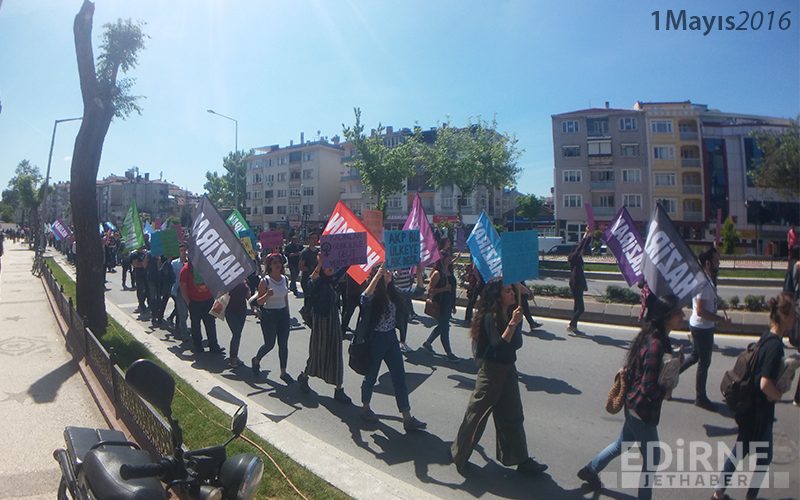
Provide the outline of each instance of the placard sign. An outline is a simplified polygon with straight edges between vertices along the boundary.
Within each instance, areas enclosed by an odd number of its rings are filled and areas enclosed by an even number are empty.
[[[367,228],[379,242],[383,242],[383,234],[384,230],[383,223],[383,212],[380,210],[362,210],[362,219],[364,224]]]
[[[391,270],[396,269],[407,269],[420,263],[420,231],[416,229],[412,230],[392,230],[384,232],[384,244],[386,252],[386,268]]]
[[[528,279],[537,279],[539,274],[538,263],[538,231],[518,231],[516,232],[505,232],[501,233],[502,251],[502,264],[503,284],[519,283]]]
[[[150,237],[151,251],[151,255],[156,256],[162,255],[167,257],[174,258],[179,257],[179,248],[177,232],[173,229],[166,229],[164,230],[154,232]]]
[[[349,266],[356,264],[365,264],[367,261],[367,232],[353,232],[351,233],[328,234],[320,237],[320,250],[323,260],[323,267],[336,269]]]
[[[275,248],[282,246],[283,242],[283,233],[280,231],[262,231],[259,236],[259,239],[261,243],[262,250],[270,251]]]

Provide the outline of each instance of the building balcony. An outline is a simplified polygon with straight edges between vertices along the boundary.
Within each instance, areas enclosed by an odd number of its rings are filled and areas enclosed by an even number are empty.
[[[360,192],[343,192],[345,193],[340,193],[340,199],[343,200],[358,200],[362,199],[364,193]]]
[[[613,164],[614,159],[612,155],[589,155],[588,158],[588,163],[590,166],[595,165],[608,165]]]
[[[288,182],[288,186],[291,188],[297,188],[301,187],[302,183],[303,182],[299,179],[295,179],[293,180],[289,180]]]
[[[702,194],[702,186],[698,185],[684,185],[683,188],[683,193],[686,194]]]
[[[598,207],[593,205],[592,208],[594,215],[599,216],[611,216],[615,215],[616,211],[616,207]]]
[[[614,181],[591,181],[590,184],[592,190],[613,191],[615,186]]]
[[[680,140],[683,141],[697,141],[699,140],[699,136],[698,132],[688,131],[681,131],[679,135],[680,135]]]
[[[683,215],[683,221],[692,221],[697,222],[704,221],[705,219],[703,212],[699,211],[692,211],[684,210]]]
[[[302,200],[300,196],[289,196],[288,201],[289,205],[297,205],[302,203]]]
[[[360,174],[345,174],[340,177],[340,181],[343,182],[360,180],[361,179]]]
[[[681,165],[684,167],[700,167],[700,158],[681,158]]]

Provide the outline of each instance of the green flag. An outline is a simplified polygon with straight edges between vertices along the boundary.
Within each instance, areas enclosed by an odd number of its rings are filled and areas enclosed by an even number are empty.
[[[126,248],[130,251],[137,249],[144,246],[144,237],[135,198],[131,203],[131,204],[123,222],[121,230],[122,238]]]
[[[234,209],[233,211],[226,220],[226,224],[232,227],[235,234],[239,234],[240,231],[246,231],[251,230],[245,219],[237,209]]]

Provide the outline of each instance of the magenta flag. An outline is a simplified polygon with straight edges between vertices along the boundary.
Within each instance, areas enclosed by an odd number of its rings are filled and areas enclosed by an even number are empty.
[[[423,267],[436,262],[441,258],[436,241],[423,208],[419,193],[417,193],[413,201],[412,208],[404,225],[402,230],[408,230],[417,229],[420,233],[420,263]]]
[[[632,286],[638,283],[643,276],[644,244],[641,236],[625,206],[622,206],[603,234],[602,237],[611,253],[616,257],[619,268],[628,285]]]

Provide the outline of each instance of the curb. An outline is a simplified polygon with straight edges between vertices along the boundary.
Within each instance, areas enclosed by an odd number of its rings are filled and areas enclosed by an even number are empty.
[[[733,286],[746,287],[750,286],[757,287],[775,287],[780,288],[783,284],[783,280],[774,278],[750,278],[728,277],[718,277],[718,285],[725,286]],[[608,272],[588,271],[584,273],[588,279],[625,282],[619,272]],[[570,277],[570,271],[566,270],[552,269],[540,269],[540,276],[545,277],[567,279]]]

